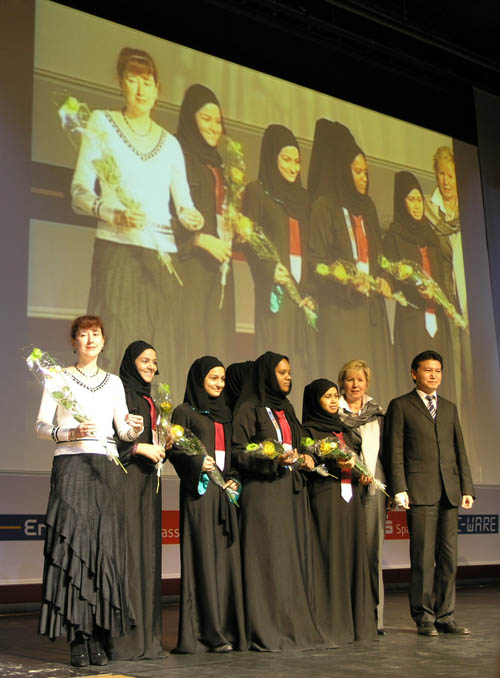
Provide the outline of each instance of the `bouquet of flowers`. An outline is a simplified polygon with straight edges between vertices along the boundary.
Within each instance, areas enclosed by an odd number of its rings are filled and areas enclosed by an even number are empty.
[[[158,382],[154,384],[151,395],[155,406],[157,415],[156,420],[156,426],[155,431],[157,444],[163,447],[170,441],[170,417],[173,410],[173,403],[170,394],[170,384]],[[162,465],[162,461],[156,463],[157,477],[157,493],[159,490],[160,480]]]
[[[445,312],[453,321],[455,325],[463,329],[468,329],[468,324],[466,318],[460,314],[453,304],[448,299],[445,293],[436,281],[427,273],[423,269],[419,263],[408,259],[403,259],[397,262],[391,261],[382,255],[379,255],[378,260],[382,268],[399,281],[405,281],[413,283],[421,294],[427,299],[441,306]]]
[[[355,458],[354,468],[362,475],[366,476],[369,480],[369,484],[378,489],[388,496],[385,490],[386,485],[374,477],[369,470],[359,459],[354,451],[348,447],[343,437],[343,433],[334,433],[334,435],[317,440],[308,437],[301,440],[301,448],[323,459],[331,458],[335,460],[339,459],[346,461]]]
[[[113,188],[118,199],[126,209],[135,210],[141,210],[141,205],[130,193],[126,188],[117,162],[107,141],[107,134],[103,131],[94,130],[90,131],[88,127],[91,112],[87,104],[72,96],[67,96],[63,104],[58,107],[58,112],[62,127],[67,134],[73,146],[78,149],[80,140],[84,135],[91,140],[100,148],[101,156],[93,160],[92,164],[100,180]],[[182,281],[172,263],[170,254],[157,246],[157,256],[159,260],[176,279],[182,287]]]
[[[267,439],[259,443],[249,443],[246,448],[246,452],[255,458],[272,460],[285,453],[286,451],[282,443],[274,440]],[[304,468],[303,470],[314,472],[317,472],[319,475],[336,477],[328,472],[325,465],[319,465],[312,469]],[[301,466],[304,462],[304,457],[298,456],[293,465]]]
[[[285,453],[285,449],[282,443],[274,440],[267,439],[259,443],[249,443],[246,447],[245,452],[255,458],[272,460]]]
[[[371,275],[359,271],[354,263],[339,259],[329,265],[325,263],[318,263],[315,268],[316,274],[323,277],[330,277],[343,285],[351,285],[355,287],[364,283],[368,283],[368,290],[365,296],[369,296],[371,292],[382,294],[380,287],[376,278]],[[404,307],[411,306],[416,309],[417,307],[408,301],[403,293],[399,291],[395,292],[391,292],[390,299],[395,301]]]
[[[237,235],[240,241],[249,245],[259,259],[272,262],[277,265],[281,263],[280,257],[275,245],[268,237],[260,226],[241,213],[241,204],[245,183],[246,164],[241,144],[228,139],[226,143],[225,177],[227,188],[227,202],[225,216],[227,226],[231,233]],[[304,311],[306,323],[317,331],[317,304],[309,297],[302,297],[294,278],[285,266],[287,272],[286,281],[284,285],[286,291],[292,300]]]
[[[175,424],[170,427],[170,434],[173,438],[174,444],[177,450],[189,456],[208,456],[207,450],[199,438],[190,430],[178,424]],[[206,472],[209,478],[225,492],[229,501],[237,506],[238,493],[228,487],[224,487],[226,482],[219,468],[215,466],[214,470]]]
[[[34,347],[25,359],[28,368],[32,374],[58,404],[69,412],[77,422],[82,423],[91,421],[91,418],[86,415],[72,391],[66,376],[66,372],[63,366],[58,363],[50,354],[41,350],[40,348]],[[127,473],[126,469],[122,465],[117,454],[112,454],[109,450],[106,441],[102,441],[107,453],[108,459],[111,459]]]

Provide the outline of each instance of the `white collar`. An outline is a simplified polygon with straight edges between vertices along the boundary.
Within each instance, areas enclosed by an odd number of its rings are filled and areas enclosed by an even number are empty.
[[[435,391],[431,393],[427,393],[421,390],[417,389],[416,390],[416,391],[422,400],[426,400],[429,395],[433,400],[437,400],[437,391]]]

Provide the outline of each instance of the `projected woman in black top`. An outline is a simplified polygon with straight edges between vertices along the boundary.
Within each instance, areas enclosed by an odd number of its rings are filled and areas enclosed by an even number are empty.
[[[88,308],[103,318],[116,342],[106,346],[106,364],[117,368],[123,346],[141,336],[147,337],[168,360],[174,355],[182,370],[186,362],[181,355],[182,343],[175,338],[175,328],[170,320],[180,309],[178,300],[180,287],[171,268],[177,265],[176,246],[172,230],[169,203],[171,194],[184,227],[195,230],[203,225],[203,217],[193,206],[187,181],[183,155],[177,139],[152,120],[151,113],[158,96],[159,81],[155,63],[147,53],[137,49],[123,48],[117,60],[118,77],[125,100],[122,110],[95,110],[90,117],[82,142],[72,185],[73,206],[76,212],[95,216],[98,221],[94,247]],[[168,369],[169,380],[176,389],[174,370]]]
[[[385,378],[375,399],[384,402],[394,391],[392,385],[392,351],[383,294],[390,294],[390,284],[382,277],[377,258],[382,250],[382,239],[375,204],[368,194],[369,181],[366,155],[357,145],[350,131],[342,124],[321,118],[316,125],[308,181],[308,187],[313,201],[309,244],[313,272],[318,263],[330,264],[338,260],[346,261],[357,273],[364,274],[356,285],[346,284],[313,273],[319,292],[320,322],[319,347],[326,374],[335,373],[339,366],[355,356],[373,365],[377,371],[384,370]],[[371,290],[368,275],[374,278],[380,294]]]
[[[278,346],[289,355],[294,365],[294,379],[301,388],[312,371],[311,362],[315,355],[315,332],[306,325],[303,310],[290,298],[285,289],[286,278],[291,275],[304,296],[306,284],[307,262],[307,244],[310,210],[309,194],[302,186],[300,177],[301,157],[297,140],[290,130],[281,125],[273,124],[268,127],[263,135],[260,158],[259,178],[246,187],[243,199],[243,213],[263,228],[266,234],[276,247],[280,256],[281,264],[260,260],[247,248],[245,253],[251,269],[255,287],[255,325],[256,347],[258,353]]]
[[[383,240],[383,246],[386,257],[392,261],[410,260],[416,263],[426,272],[445,290],[446,286],[444,270],[445,262],[441,256],[439,239],[424,213],[424,197],[420,183],[412,173],[405,171],[395,174],[394,189],[394,215],[393,222]],[[449,360],[445,363],[451,365],[451,341],[449,323],[441,306],[422,295],[413,283],[395,282],[414,307],[397,305],[395,313],[394,330],[394,344],[398,363],[397,374],[401,375],[402,381],[398,386],[398,392],[409,387],[409,377],[403,378],[407,373],[407,366],[412,357],[423,347],[437,351]],[[443,371],[442,389],[445,396],[453,400],[456,394],[452,369]]]
[[[224,230],[224,216],[226,193],[222,159],[217,147],[224,131],[224,125],[219,101],[211,90],[200,84],[194,84],[187,89],[181,107],[176,135],[184,153],[187,176],[193,202],[204,218],[203,229],[192,233],[181,226],[174,228],[180,259],[180,273],[184,283],[182,294],[184,308],[198,307],[195,313],[185,313],[182,320],[185,335],[187,356],[189,362],[202,353],[222,354],[226,360],[230,359],[235,336],[234,295],[231,258],[231,236]],[[200,327],[210,327],[210,332],[200,332]]]

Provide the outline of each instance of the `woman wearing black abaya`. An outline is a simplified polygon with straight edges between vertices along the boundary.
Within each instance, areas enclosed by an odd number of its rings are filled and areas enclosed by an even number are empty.
[[[290,365],[286,356],[268,351],[256,360],[245,381],[233,421],[233,460],[242,477],[241,514],[240,520],[243,566],[243,578],[247,625],[247,633],[250,649],[264,651],[301,650],[332,646],[318,629],[314,614],[313,559],[309,502],[305,481],[302,474],[293,463],[296,458],[302,432],[301,426],[287,397],[291,387]],[[252,458],[245,452],[250,442],[258,443],[267,439],[280,440],[285,446],[286,453],[274,460]],[[307,456],[307,466],[314,466],[311,456]]]
[[[300,176],[301,158],[297,140],[289,129],[281,125],[273,124],[266,129],[262,139],[258,180],[248,184],[244,192],[242,208],[243,213],[263,228],[266,234],[276,247],[282,264],[259,260],[249,247],[244,250],[251,269],[255,287],[255,318],[254,322],[257,354],[279,345],[293,360],[295,380],[301,386],[313,368],[310,362],[315,360],[315,331],[306,325],[304,312],[289,296],[283,284],[289,274],[297,284],[302,295],[307,296],[307,270],[308,266],[307,247],[310,207],[308,192],[302,187]],[[308,304],[314,303],[308,298]]]
[[[339,479],[312,474],[309,485],[309,492],[313,521],[322,556],[317,573],[316,604],[318,618],[322,627],[336,642],[343,643],[358,640],[374,640],[377,635],[375,612],[376,606],[371,587],[366,546],[364,518],[359,474],[351,468],[351,463],[337,463],[332,460],[326,460],[328,471]],[[338,415],[339,395],[337,384],[326,379],[318,379],[305,386],[303,403],[303,426],[307,435],[316,440],[341,432],[347,444],[354,449],[360,449],[360,438],[344,427]]]
[[[120,367],[120,377],[124,385],[128,408],[131,413],[142,415],[145,429],[135,443],[118,442],[120,458],[127,470],[127,475],[124,479],[126,498],[123,508],[127,527],[127,551],[129,566],[129,587],[136,618],[136,627],[125,636],[113,642],[111,649],[112,658],[118,660],[153,659],[164,655],[161,643],[162,634],[161,583],[161,489],[157,492],[157,473],[155,464],[165,458],[165,451],[161,446],[154,444],[155,409],[150,396],[152,379],[157,372],[157,357],[154,347],[143,341],[135,341],[126,348]]]
[[[313,202],[309,243],[312,269],[319,263],[330,264],[339,259],[349,262],[361,273],[373,276],[381,293],[370,291],[367,282],[361,282],[355,287],[313,274],[319,292],[318,299],[321,312],[320,318],[319,349],[322,356],[326,373],[335,373],[339,365],[355,356],[363,359],[385,373],[385,380],[380,380],[376,400],[384,402],[394,395],[394,387],[392,383],[393,361],[389,330],[383,295],[389,296],[392,288],[383,276],[377,258],[382,251],[382,238],[375,205],[368,193],[369,188],[368,169],[366,155],[357,145],[348,128],[341,124],[322,119],[317,122],[310,165],[308,187]]]
[[[231,415],[224,399],[224,367],[218,359],[211,356],[205,356],[194,361],[188,373],[184,403],[175,408],[172,418],[174,423],[190,429],[205,444],[209,457],[189,456],[173,448],[169,457],[181,480],[180,491],[181,588],[178,641],[175,651],[180,653],[223,652],[247,649],[242,592],[240,550],[237,513],[234,504],[229,502],[225,492],[208,478],[207,473],[217,466],[233,489],[238,489],[237,473],[231,468]]]
[[[176,230],[176,239],[179,250],[180,274],[184,284],[181,294],[186,308],[196,304],[200,312],[187,314],[182,318],[188,361],[204,352],[223,354],[226,360],[230,356],[234,346],[235,320],[234,297],[231,256],[231,236],[224,233],[223,223],[226,194],[222,159],[217,149],[224,127],[219,101],[213,92],[203,85],[195,84],[186,90],[180,111],[176,136],[179,141],[185,157],[187,177],[193,202],[204,218],[204,227],[195,233],[187,230],[179,224]],[[224,269],[226,282],[221,309],[221,278]],[[210,326],[211,331],[207,333],[200,332],[200,326]]]
[[[444,272],[438,239],[424,212],[424,201],[422,189],[416,177],[411,172],[403,171],[395,174],[394,193],[394,219],[383,241],[384,255],[393,262],[408,259],[419,264],[442,288],[446,290]],[[394,342],[398,367],[397,372],[400,377],[398,392],[408,389],[411,383],[408,373],[408,365],[412,357],[424,348],[437,351],[445,358],[445,364],[449,365],[453,364],[449,321],[441,307],[421,295],[414,283],[402,281],[395,283],[416,308],[396,306],[394,329]],[[443,395],[453,400],[457,399],[453,370],[444,370],[441,388]]]

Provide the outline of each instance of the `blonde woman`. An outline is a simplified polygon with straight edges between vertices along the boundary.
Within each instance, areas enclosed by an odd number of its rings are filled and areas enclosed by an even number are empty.
[[[367,393],[371,379],[371,371],[365,360],[351,360],[342,367],[339,373],[338,380],[341,396],[339,403],[339,415],[344,425],[357,431],[362,438],[361,458],[374,477],[385,483],[385,476],[381,445],[383,429],[383,410]],[[383,621],[384,589],[382,574],[382,552],[385,530],[386,503],[384,494],[368,486],[363,502],[368,556],[370,567],[370,578],[377,606],[377,627],[379,635],[384,635]]]

